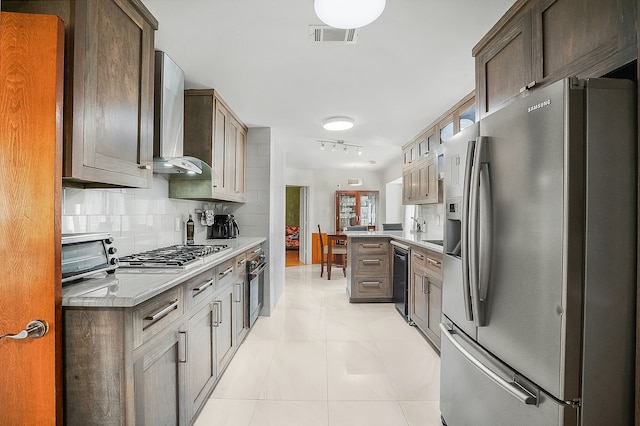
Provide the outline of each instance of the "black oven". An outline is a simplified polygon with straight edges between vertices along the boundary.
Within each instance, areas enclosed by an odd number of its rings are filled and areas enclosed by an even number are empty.
[[[252,251],[246,263],[247,273],[247,319],[249,327],[253,326],[259,315],[264,303],[264,275],[268,264],[265,254],[260,246]]]

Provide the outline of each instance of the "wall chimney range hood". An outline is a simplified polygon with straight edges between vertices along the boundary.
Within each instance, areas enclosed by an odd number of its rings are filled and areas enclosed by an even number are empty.
[[[181,175],[186,174],[190,175],[211,173],[209,164],[199,159],[183,155],[184,107],[184,72],[165,52],[155,51],[155,80],[154,91],[155,95],[154,110],[154,173],[167,174],[170,179],[175,175]]]

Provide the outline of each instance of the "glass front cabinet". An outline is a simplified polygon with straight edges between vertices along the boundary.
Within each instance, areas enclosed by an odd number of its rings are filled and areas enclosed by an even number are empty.
[[[366,226],[368,230],[375,230],[377,218],[378,191],[336,191],[335,197],[336,215],[336,223],[335,227],[336,231],[345,230],[349,227],[354,226]]]

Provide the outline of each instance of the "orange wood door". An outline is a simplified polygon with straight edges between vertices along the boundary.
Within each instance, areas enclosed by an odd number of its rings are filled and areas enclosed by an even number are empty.
[[[19,340],[0,338],[0,425],[45,425],[62,424],[61,288],[60,253],[62,134],[63,25],[59,18],[45,15],[0,13],[0,171],[0,257],[5,265],[0,282],[0,334],[20,332],[30,320],[45,320],[49,326],[49,332],[41,338]]]

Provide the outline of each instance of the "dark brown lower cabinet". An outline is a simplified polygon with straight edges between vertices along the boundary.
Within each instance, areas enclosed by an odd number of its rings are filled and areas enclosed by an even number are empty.
[[[134,364],[135,412],[135,424],[140,426],[147,425],[179,425],[186,424],[186,409],[181,385],[184,381],[184,373],[185,365],[182,361],[183,349],[181,339],[182,334],[175,331],[151,346]]]
[[[195,276],[181,285],[168,290],[137,306],[130,308],[105,308],[81,307],[64,309],[65,341],[65,394],[64,423],[70,425],[98,424],[103,425],[184,425],[191,424],[205,403],[245,335],[244,325],[244,262],[237,264],[238,272],[228,271],[234,259]]]
[[[189,417],[194,416],[214,385],[217,377],[216,348],[215,335],[213,327],[215,318],[214,303],[208,303],[193,315],[188,321],[186,338],[187,342],[187,396]]]
[[[410,288],[410,319],[427,337],[437,348],[440,348],[441,339],[439,325],[441,321],[442,311],[442,276],[440,271],[441,261],[441,254],[430,251],[422,251],[413,249],[412,254]]]

